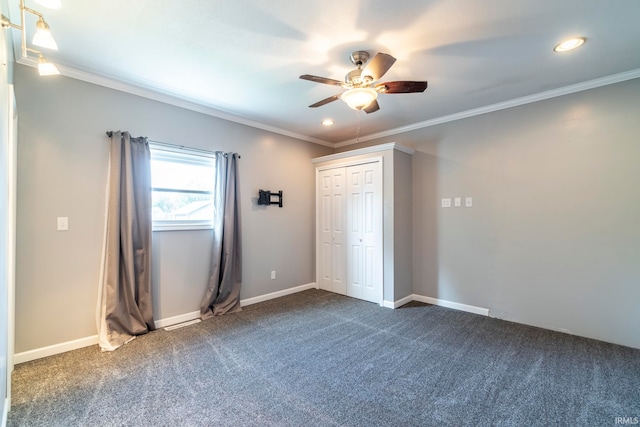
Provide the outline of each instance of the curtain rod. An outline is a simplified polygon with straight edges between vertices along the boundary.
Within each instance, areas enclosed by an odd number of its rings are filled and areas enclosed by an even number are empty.
[[[147,139],[148,142],[156,145],[160,145],[172,148],[191,151],[200,152],[208,154],[213,154],[220,153],[220,151],[213,151],[207,150],[188,147],[181,145],[173,144]],[[113,133],[112,131],[107,131],[106,133],[108,137],[112,137]],[[238,155],[238,158],[241,158],[241,155]],[[224,152],[225,156],[228,154]]]

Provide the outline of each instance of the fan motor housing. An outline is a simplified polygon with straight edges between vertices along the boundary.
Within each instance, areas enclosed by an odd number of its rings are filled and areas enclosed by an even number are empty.
[[[374,80],[369,76],[365,76],[361,73],[363,73],[362,66],[367,62],[370,57],[369,53],[366,51],[355,51],[350,55],[350,59],[353,64],[357,66],[357,68],[346,74],[345,79],[346,83],[355,87],[365,86],[371,83]]]
[[[356,87],[362,84],[363,82],[361,74],[362,74],[362,70],[358,68],[346,74],[345,79],[346,83],[350,84]]]

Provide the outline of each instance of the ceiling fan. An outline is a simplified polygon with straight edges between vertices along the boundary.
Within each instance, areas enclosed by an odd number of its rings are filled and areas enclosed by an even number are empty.
[[[311,108],[319,107],[339,99],[343,99],[352,109],[363,110],[367,113],[372,113],[380,109],[377,99],[378,94],[388,94],[424,92],[427,87],[427,81],[398,81],[375,83],[389,70],[396,60],[393,56],[383,53],[376,54],[366,67],[362,68],[369,59],[370,55],[367,51],[354,51],[350,57],[351,61],[357,68],[347,74],[344,82],[338,80],[306,74],[299,76],[300,79],[326,84],[340,86],[347,90],[343,93],[326,98],[309,106]]]

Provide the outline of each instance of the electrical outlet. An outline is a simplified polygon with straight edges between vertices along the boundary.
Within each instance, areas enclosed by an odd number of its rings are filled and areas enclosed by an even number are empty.
[[[473,205],[472,201],[472,197],[466,197],[465,200],[465,206],[468,207],[472,207]]]
[[[442,204],[440,205],[444,208],[448,208],[451,207],[451,199],[449,198],[443,198],[441,202]]]
[[[276,271],[271,271],[271,280],[275,280],[276,278]]]
[[[68,217],[57,217],[57,230],[60,231],[67,231],[69,228],[68,221]]]

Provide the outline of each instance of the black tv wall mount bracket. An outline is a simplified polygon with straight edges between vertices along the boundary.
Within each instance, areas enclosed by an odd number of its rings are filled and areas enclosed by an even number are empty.
[[[258,205],[268,205],[277,204],[281,209],[283,206],[283,191],[274,192],[263,190],[259,190]],[[276,197],[278,198],[275,201],[271,198]]]

